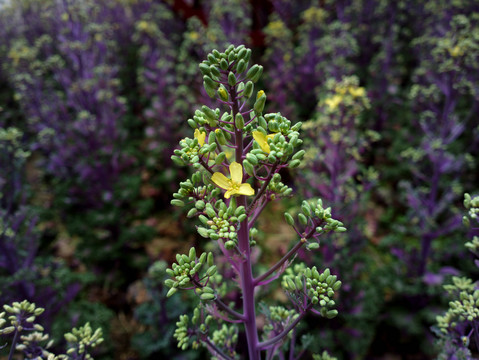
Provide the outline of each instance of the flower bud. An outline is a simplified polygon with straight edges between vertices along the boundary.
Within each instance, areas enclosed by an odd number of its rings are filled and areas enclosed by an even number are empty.
[[[291,226],[294,226],[294,220],[293,218],[289,213],[285,212],[284,215],[285,218],[287,223]]]
[[[243,94],[246,98],[250,98],[252,94],[254,89],[254,85],[252,81],[248,81],[245,86],[243,93]]]
[[[223,70],[227,70],[228,66],[228,61],[227,63],[226,59],[222,59],[220,62],[220,68]]]
[[[298,214],[298,218],[299,222],[303,225],[306,225],[307,223],[307,219],[305,215],[301,213]]]
[[[295,168],[299,166],[301,162],[300,160],[293,160],[289,162],[289,167],[291,168]]]
[[[266,95],[263,93],[256,101],[254,105],[254,110],[256,115],[257,114],[258,115],[262,113],[264,109],[266,99]]]
[[[224,101],[228,101],[228,93],[222,84],[218,89],[218,94],[220,99]]]
[[[247,174],[251,176],[254,176],[254,168],[252,164],[246,159],[243,162],[243,166]]]
[[[236,77],[234,73],[230,71],[228,75],[228,84],[231,86],[235,86],[237,82],[237,81]]]
[[[245,125],[244,119],[241,113],[237,113],[235,119],[235,125],[238,130],[242,130],[244,127],[244,123]]]
[[[244,59],[240,59],[238,63],[237,64],[236,69],[237,73],[241,73],[245,71],[247,64]]]

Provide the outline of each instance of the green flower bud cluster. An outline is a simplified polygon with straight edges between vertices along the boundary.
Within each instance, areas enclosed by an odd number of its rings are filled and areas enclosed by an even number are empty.
[[[319,355],[317,354],[313,354],[313,360],[337,360],[337,358],[333,356],[329,355],[330,354],[326,351],[323,351],[323,353]]]
[[[471,251],[477,254],[479,254],[479,238],[478,236],[474,236],[472,240],[473,241],[467,242],[465,244],[466,248],[467,248]]]
[[[270,333],[274,331],[275,333],[279,333],[300,315],[293,309],[289,310],[281,306],[271,306],[268,308],[268,312],[267,316],[269,321],[264,327],[264,337],[267,339]]]
[[[5,304],[3,307],[5,311],[0,314],[0,335],[12,333],[15,331],[32,330],[36,330],[40,332],[44,330],[42,326],[35,323],[36,317],[44,312],[44,308],[36,308],[36,305],[25,300],[21,302],[15,302],[10,306]],[[5,314],[8,314],[7,319],[5,319]]]
[[[196,248],[191,248],[188,255],[182,254],[184,255],[177,254],[176,257],[177,263],[173,263],[171,268],[166,269],[167,274],[173,278],[165,280],[165,285],[171,289],[167,292],[167,297],[172,296],[179,288],[190,286],[201,288],[198,292],[202,300],[211,300],[216,297],[214,290],[200,283],[204,279],[206,279],[205,283],[207,283],[210,277],[216,275],[216,264],[215,266],[212,252],[206,253],[202,253],[199,258],[196,255]]]
[[[476,320],[479,316],[479,290],[475,290],[471,292],[469,291],[462,291],[459,295],[459,299],[450,302],[448,310],[444,316],[438,316],[436,319],[441,332],[446,333],[449,327],[455,327],[459,321],[472,321]]]
[[[193,349],[197,349],[201,345],[200,338],[202,337],[206,337],[208,332],[209,326],[213,318],[211,315],[204,316],[203,312],[199,308],[195,308],[191,321],[192,326],[190,329],[190,320],[188,315],[180,315],[179,321],[176,324],[176,328],[173,336],[178,342],[178,347],[185,351],[191,344]]]
[[[172,160],[179,165],[191,164],[195,164],[199,162],[199,151],[206,145],[200,146],[198,139],[185,138],[179,141],[181,148],[174,150],[174,156],[172,156]]]
[[[279,173],[276,173],[271,180],[271,181],[268,185],[268,189],[272,194],[271,196],[274,201],[275,198],[282,197],[287,197],[291,195],[293,190],[293,189],[286,185],[281,182],[281,177]]]
[[[207,182],[203,180],[205,180],[206,174],[198,171],[193,174],[191,178],[183,182],[180,182],[180,188],[177,193],[173,193],[173,200],[171,200],[171,204],[176,206],[183,207],[185,204],[185,202],[196,202],[197,200],[208,201],[217,197],[221,194],[221,190],[215,186],[211,184],[204,186],[202,184]],[[198,213],[198,208],[192,208],[188,214],[188,218],[194,216]]]
[[[304,200],[301,205],[300,210],[297,214],[297,222],[305,229],[304,234],[309,233],[313,228],[316,235],[331,232],[331,231],[340,233],[346,231],[346,229],[341,221],[336,220],[331,217],[331,208],[329,207],[325,209],[323,207],[322,200],[318,199],[316,202],[312,201],[311,202]],[[288,213],[284,214],[286,220],[289,225],[294,226],[296,223],[293,216]]]
[[[444,289],[450,294],[459,294],[459,293],[464,291],[472,293],[475,289],[475,284],[471,279],[464,277],[457,277],[455,276],[452,278],[453,284],[443,285]]]
[[[200,63],[199,68],[203,75],[203,85],[208,95],[213,99],[217,93],[224,102],[227,97],[220,86],[219,81],[222,75],[227,75],[228,84],[231,86],[237,85],[238,79],[235,74],[241,74],[245,72],[251,57],[251,50],[246,48],[242,45],[235,47],[231,45],[222,53],[215,49],[208,55],[207,59]],[[257,82],[261,76],[262,72],[262,66],[254,65],[247,71],[246,78],[253,82]]]
[[[93,359],[87,352],[90,348],[94,348],[100,344],[104,341],[103,337],[102,328],[97,328],[94,332],[93,330],[88,322],[85,325],[78,328],[73,328],[71,332],[64,335],[65,339],[69,344],[69,348],[66,353],[69,355],[73,354],[82,355],[82,358],[87,359]]]
[[[22,335],[20,338],[21,343],[16,345],[16,350],[23,352],[29,348],[38,348],[42,349],[42,354],[45,358],[52,354],[48,350],[53,344],[53,340],[49,340],[49,335],[41,332],[34,332],[27,335]],[[41,344],[46,342],[48,341],[47,345],[42,346]]]
[[[212,342],[222,349],[227,349],[227,353],[231,358],[235,358],[236,354],[235,350],[238,339],[238,330],[237,326],[233,325],[227,326],[226,324],[222,324],[222,326],[220,329],[216,330],[212,333]]]
[[[233,249],[237,244],[237,229],[240,223],[247,218],[246,211],[243,205],[237,208],[235,198],[232,198],[228,207],[222,200],[217,200],[214,206],[201,200],[196,201],[195,208],[202,212],[198,217],[205,227],[198,227],[198,233],[205,238],[210,238],[214,240],[223,240],[227,249]]]
[[[331,274],[329,269],[325,269],[322,273],[319,273],[316,267],[308,268],[302,263],[286,269],[281,282],[282,288],[290,294],[293,301],[301,308],[305,300],[310,304],[320,306],[320,311],[321,315],[327,318],[334,318],[338,313],[336,309],[331,309],[335,304],[333,298],[335,293],[341,286],[341,281],[337,280],[337,276]]]
[[[464,205],[467,210],[468,210],[468,214],[469,218],[465,215],[463,218],[463,223],[467,226],[471,225],[470,224],[470,218],[479,221],[479,196],[477,196],[473,198],[471,198],[470,194],[466,193],[464,195]]]

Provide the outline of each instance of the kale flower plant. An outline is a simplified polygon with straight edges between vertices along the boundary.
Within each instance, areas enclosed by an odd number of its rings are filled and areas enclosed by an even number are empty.
[[[258,231],[254,226],[259,216],[269,202],[290,195],[293,190],[282,183],[280,171],[285,168],[295,168],[300,165],[305,152],[298,147],[303,143],[299,137],[300,122],[294,125],[279,113],[263,114],[267,95],[261,90],[254,95],[254,87],[262,75],[263,68],[259,65],[248,66],[252,51],[241,45],[237,47],[230,45],[223,54],[214,49],[199,66],[207,94],[221,105],[221,110],[202,106],[187,123],[194,129],[194,137],[182,139],[172,159],[179,165],[192,165],[195,171],[190,179],[181,184],[171,203],[180,207],[191,206],[188,217],[198,217],[202,224],[196,228],[201,237],[211,239],[216,244],[217,254],[228,260],[227,266],[214,265],[214,252],[198,254],[195,248],[190,249],[189,254],[177,255],[177,262],[166,270],[171,277],[164,282],[169,288],[168,297],[180,290],[191,290],[201,299],[192,317],[181,315],[174,335],[182,349],[204,346],[218,359],[234,359],[240,357],[255,360],[261,359],[263,351],[269,360],[277,354],[283,356],[289,345],[289,359],[298,358],[305,352],[295,345],[295,327],[309,311],[327,318],[336,317],[334,295],[342,283],[327,269],[321,272],[314,266],[310,268],[303,264],[290,266],[295,255],[303,246],[310,250],[319,248],[318,236],[331,231],[342,232],[346,230],[342,223],[332,218],[330,208],[323,209],[322,200],[302,202],[301,210],[295,217],[285,212],[285,219],[298,235],[298,240],[278,262],[262,273],[257,273],[257,256],[253,256],[252,247],[261,245],[254,240]],[[257,291],[282,275],[281,286],[288,296],[292,309],[275,306],[264,307],[264,322],[257,321]],[[238,288],[241,296],[235,299],[230,293]],[[233,270],[234,276],[226,275]]]

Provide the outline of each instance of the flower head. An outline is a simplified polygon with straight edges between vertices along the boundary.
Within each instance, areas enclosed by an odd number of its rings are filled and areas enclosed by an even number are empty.
[[[194,138],[197,139],[200,146],[201,147],[205,144],[206,134],[205,132],[201,132],[199,129],[195,129],[194,134]]]
[[[232,195],[245,195],[250,196],[254,195],[254,190],[249,183],[242,183],[243,173],[243,169],[242,165],[236,162],[232,162],[229,167],[231,179],[227,178],[223,173],[216,172],[212,175],[211,179],[215,184],[224,189],[227,190],[224,195],[227,200]]]
[[[252,134],[254,139],[259,145],[261,149],[265,152],[269,154],[271,150],[269,145],[267,141],[270,137],[271,140],[276,134],[272,134],[266,135],[259,131],[253,131]]]

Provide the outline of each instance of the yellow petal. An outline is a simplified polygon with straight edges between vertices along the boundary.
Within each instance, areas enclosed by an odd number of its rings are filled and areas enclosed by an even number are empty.
[[[224,189],[227,190],[231,188],[231,180],[227,178],[224,174],[217,172],[216,172],[212,175],[211,179],[215,184]]]
[[[265,136],[262,132],[258,131],[253,131],[252,134],[254,139],[258,144],[263,151],[269,154],[270,152],[270,147],[268,143],[267,142],[267,136]]]
[[[194,137],[198,140],[199,145],[202,146],[205,144],[206,134],[205,132],[201,132],[199,129],[195,129],[194,133]]]
[[[237,193],[243,195],[250,196],[254,195],[255,191],[254,190],[249,183],[244,183],[240,185],[238,190]]]
[[[243,177],[243,169],[242,165],[236,162],[232,162],[229,167],[231,176],[231,180],[236,184],[241,184]]]
[[[229,189],[231,190],[226,191],[224,195],[225,198],[228,199],[229,199],[231,195],[233,195],[237,193],[237,191],[233,189]]]

